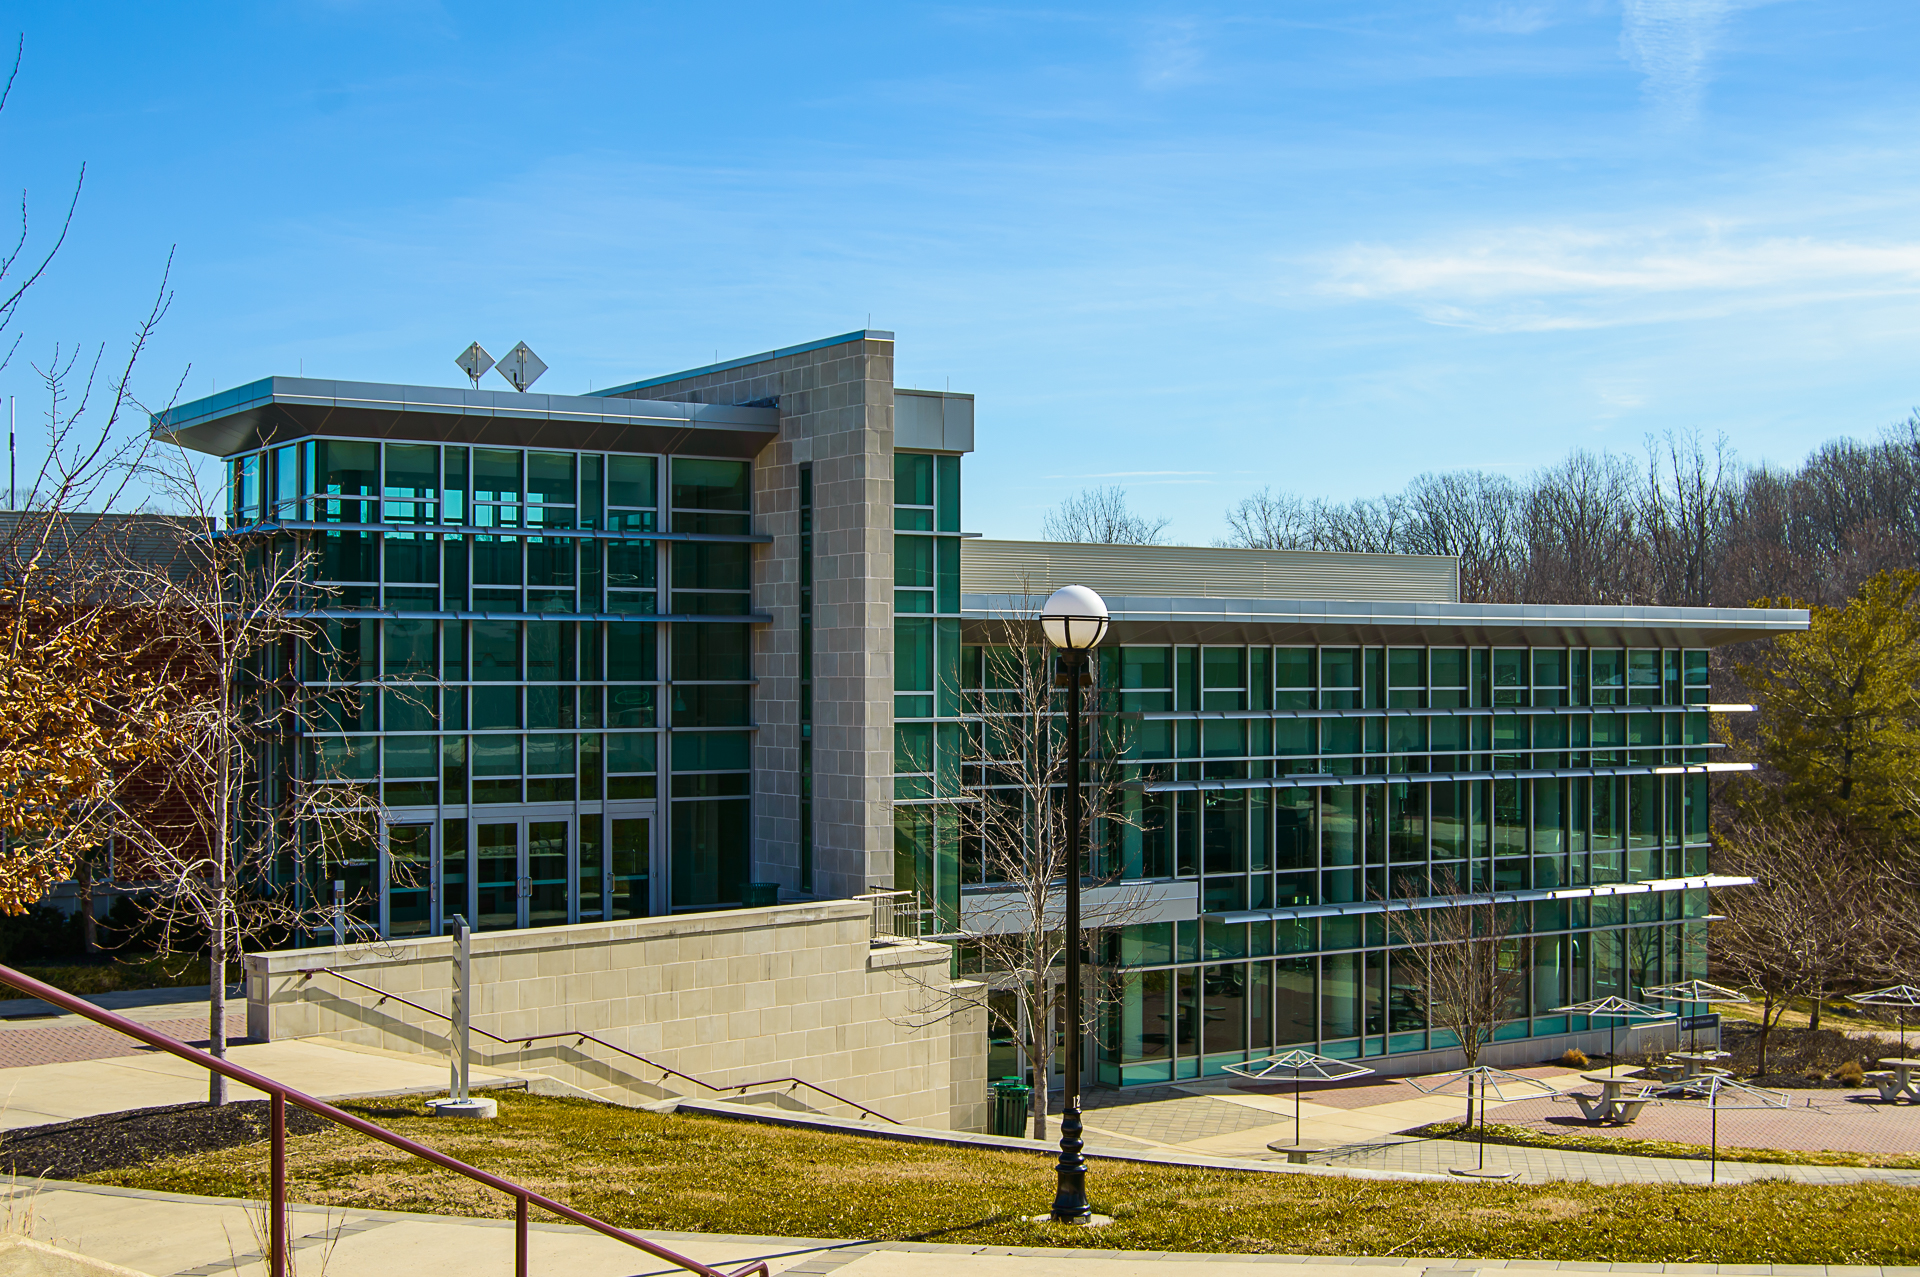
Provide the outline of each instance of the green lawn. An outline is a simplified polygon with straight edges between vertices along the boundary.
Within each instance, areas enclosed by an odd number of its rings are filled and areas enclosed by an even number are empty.
[[[1112,1227],[1078,1231],[1025,1222],[1051,1204],[1052,1166],[1043,1156],[917,1145],[688,1115],[661,1115],[587,1102],[506,1092],[495,1123],[428,1118],[418,1101],[374,1100],[349,1107],[394,1129],[618,1224],[642,1228],[744,1234],[1166,1250],[1547,1259],[1564,1261],[1894,1264],[1920,1263],[1920,1194],[1880,1186],[1812,1187],[1777,1182],[1716,1188],[1563,1184],[1540,1186],[1396,1182],[1187,1169],[1134,1163],[1094,1162],[1088,1189],[1097,1211],[1117,1217]],[[305,1202],[468,1215],[509,1216],[509,1199],[354,1134],[331,1130],[289,1140],[290,1194]],[[89,1177],[96,1182],[199,1194],[258,1198],[266,1193],[266,1147],[260,1144]]]

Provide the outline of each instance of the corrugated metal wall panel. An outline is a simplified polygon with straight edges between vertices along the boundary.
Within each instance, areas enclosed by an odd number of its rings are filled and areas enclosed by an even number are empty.
[[[1165,597],[1357,600],[1458,601],[1457,559],[1450,557],[1236,549],[972,540],[962,542],[962,588],[964,593],[1044,596],[1064,584],[1084,584],[1104,594]]]

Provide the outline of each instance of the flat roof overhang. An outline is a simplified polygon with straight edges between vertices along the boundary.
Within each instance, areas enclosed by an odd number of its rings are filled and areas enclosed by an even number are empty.
[[[1794,609],[1699,608],[1317,600],[1123,597],[1106,598],[1114,622],[1106,642],[1125,644],[1390,644],[1426,646],[1713,647],[1806,631],[1809,613]],[[992,622],[1036,611],[1039,603],[1007,595],[967,595],[961,599],[968,637],[985,637]]]
[[[151,434],[211,455],[226,456],[314,435],[497,446],[687,454],[751,458],[778,435],[779,409],[752,407],[275,377],[270,377],[153,415]]]

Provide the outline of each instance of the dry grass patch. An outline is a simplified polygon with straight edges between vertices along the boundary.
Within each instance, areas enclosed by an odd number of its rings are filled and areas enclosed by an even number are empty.
[[[1065,1230],[1025,1220],[1048,1209],[1054,1185],[1049,1155],[925,1146],[692,1115],[662,1115],[581,1101],[507,1093],[495,1122],[455,1122],[388,1100],[358,1110],[408,1136],[618,1224],[636,1228],[793,1237],[914,1239],[941,1242],[1190,1251],[1547,1259],[1564,1261],[1891,1264],[1920,1263],[1920,1194],[1879,1185],[1820,1187],[1774,1182],[1717,1188],[1560,1183],[1544,1186],[1398,1182],[1095,1162],[1088,1187],[1096,1208],[1117,1222],[1099,1230]],[[289,1140],[290,1193],[304,1202],[493,1217],[511,1215],[510,1200],[337,1129]],[[255,1144],[91,1176],[92,1181],[171,1191],[256,1198],[266,1191],[266,1148]]]

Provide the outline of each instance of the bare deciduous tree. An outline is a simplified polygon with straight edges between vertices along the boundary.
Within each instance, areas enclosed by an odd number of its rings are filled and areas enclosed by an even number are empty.
[[[1502,1022],[1514,1017],[1528,971],[1511,906],[1498,904],[1492,896],[1467,893],[1450,870],[1435,874],[1431,896],[1423,896],[1416,884],[1405,887],[1399,896],[1388,901],[1387,924],[1391,942],[1407,948],[1411,960],[1396,964],[1396,973],[1426,1005],[1432,1026],[1455,1034],[1469,1069],[1477,1066],[1480,1052]],[[1471,1093],[1466,1121],[1473,1121]]]
[[[1345,503],[1263,489],[1226,510],[1229,534],[1220,544],[1244,547],[1458,555],[1463,599],[1472,601],[1741,606],[1756,598],[1785,596],[1836,605],[1877,572],[1920,563],[1920,413],[1869,443],[1840,438],[1820,447],[1797,468],[1743,467],[1725,439],[1675,431],[1647,439],[1645,468],[1633,457],[1581,450],[1520,480],[1469,470],[1419,475],[1401,492]]]
[[[1794,997],[1812,998],[1816,1016],[1820,1001],[1842,983],[1906,976],[1898,970],[1901,951],[1909,949],[1915,918],[1912,892],[1887,863],[1860,851],[1841,825],[1827,819],[1784,812],[1728,828],[1718,839],[1714,864],[1718,873],[1754,879],[1753,884],[1714,892],[1713,905],[1722,918],[1713,925],[1713,956],[1719,967],[1760,996],[1759,1071],[1764,1074],[1768,1039]]]
[[[153,727],[166,741],[144,777],[144,802],[120,824],[151,884],[142,905],[162,952],[198,948],[204,936],[210,983],[210,1051],[226,1054],[226,970],[251,944],[325,926],[330,902],[314,890],[303,903],[287,873],[297,864],[314,887],[331,878],[330,866],[353,848],[370,848],[385,823],[374,794],[358,785],[328,782],[352,773],[351,761],[314,751],[297,767],[291,765],[296,746],[313,747],[294,730],[323,718],[324,705],[304,698],[295,677],[295,661],[333,656],[322,629],[305,611],[325,589],[312,583],[312,557],[285,543],[220,530],[223,503],[210,497],[183,449],[147,473],[181,513],[172,555],[131,557],[121,568],[130,603],[137,605],[164,658],[165,698]],[[210,1075],[210,1103],[226,1102],[226,1079]]]
[[[1137,514],[1129,508],[1125,491],[1117,485],[1086,490],[1062,502],[1058,509],[1045,516],[1042,533],[1049,540],[1080,543],[1157,545],[1164,544],[1164,531],[1170,520]]]
[[[1648,542],[1648,560],[1653,576],[1652,591],[1658,603],[1681,606],[1709,606],[1715,598],[1714,570],[1725,540],[1730,511],[1727,492],[1734,475],[1734,458],[1725,435],[1715,439],[1710,454],[1697,433],[1677,434],[1669,430],[1661,439],[1647,439],[1648,471],[1642,522]]]
[[[1269,488],[1263,488],[1230,508],[1226,516],[1231,534],[1219,544],[1235,548],[1288,550],[1320,548],[1317,504],[1311,504],[1292,494],[1276,494]]]
[[[1110,888],[1083,916],[1083,956],[1090,965],[1104,950],[1103,932],[1140,921],[1142,901],[1112,887],[1113,876],[1084,859],[1095,829],[1124,826],[1118,757],[1124,748],[1115,719],[1092,712],[1099,702],[1091,670],[1080,691],[1084,745],[1082,790],[1083,844],[1077,855],[1069,848],[1064,796],[1068,764],[1064,701],[1072,694],[1057,671],[1055,653],[1033,618],[1037,605],[995,623],[980,650],[977,739],[969,763],[969,801],[958,805],[962,836],[977,845],[985,881],[1000,887],[973,900],[972,927],[966,943],[992,991],[1011,995],[1012,1010],[988,996],[988,1011],[999,1030],[1015,1040],[1036,1081],[1031,1102],[1033,1138],[1046,1138],[1048,1110],[1047,1083],[1054,1062],[1056,1024],[1064,1014],[1064,893],[1067,873],[1081,874],[1085,889]],[[1097,972],[1083,993],[1082,1039],[1091,1029],[1106,990]]]

